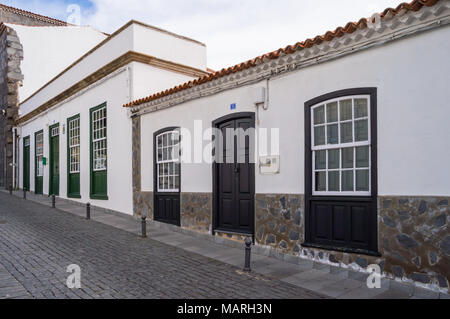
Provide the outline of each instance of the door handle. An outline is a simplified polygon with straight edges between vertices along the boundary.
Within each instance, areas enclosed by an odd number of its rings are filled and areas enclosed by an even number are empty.
[[[240,168],[238,167],[237,166],[234,170],[235,174],[239,174],[240,172]]]

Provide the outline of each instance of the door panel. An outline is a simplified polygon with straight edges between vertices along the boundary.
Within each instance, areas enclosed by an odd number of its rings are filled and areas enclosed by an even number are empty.
[[[180,222],[180,205],[179,194],[157,194],[156,196],[154,218],[157,221],[177,225],[179,226]]]
[[[372,237],[370,223],[370,217],[374,214],[369,203],[351,202],[328,202],[321,199],[316,201],[312,201],[310,214],[311,230],[310,234],[314,243],[334,247],[340,247],[369,250]]]
[[[243,233],[253,235],[254,231],[254,176],[255,164],[250,162],[251,147],[255,146],[248,135],[248,129],[254,127],[254,118],[248,115],[234,119],[231,119],[213,124],[220,129],[223,138],[216,145],[216,158],[223,161],[216,161],[214,172],[215,203],[215,221],[214,225],[217,230]]]
[[[59,165],[59,135],[55,135],[57,136],[52,136],[50,142],[50,188],[49,195],[54,195],[59,196],[59,180],[60,176]]]
[[[28,137],[24,139],[24,141],[23,170],[23,189],[27,191],[31,190],[30,189],[30,138]]]

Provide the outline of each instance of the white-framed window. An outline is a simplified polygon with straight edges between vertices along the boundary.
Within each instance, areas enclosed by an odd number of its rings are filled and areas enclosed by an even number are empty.
[[[92,131],[93,137],[92,141],[93,145],[93,171],[103,171],[107,169],[107,127],[106,106],[92,112]]]
[[[156,137],[157,149],[157,184],[158,192],[179,192],[180,188],[180,177],[179,134],[179,130],[175,130],[162,133]]]
[[[348,96],[326,101],[312,107],[311,118],[312,155],[313,171],[313,195],[342,196],[371,196],[371,127],[370,116],[371,112],[370,95],[361,96]]]
[[[39,133],[37,134],[36,135],[36,161],[37,167],[36,176],[39,177],[43,177],[44,173],[43,159],[44,151],[44,147],[43,143],[44,141],[44,137],[43,133]]]
[[[59,126],[52,128],[51,131],[51,137],[54,137],[59,136]]]
[[[70,121],[68,126],[69,142],[69,159],[70,163],[69,164],[70,174],[80,173],[80,119],[79,117]]]

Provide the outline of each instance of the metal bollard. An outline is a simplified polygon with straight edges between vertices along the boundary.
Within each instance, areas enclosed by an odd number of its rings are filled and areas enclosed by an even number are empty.
[[[252,242],[250,238],[248,236],[245,241],[245,246],[246,244],[245,251],[245,266],[243,271],[246,272],[251,272],[251,265],[250,267],[251,261],[251,248]]]
[[[90,203],[87,203],[86,206],[86,220],[90,220],[91,218],[91,209],[90,205],[91,207]]]
[[[13,195],[13,187],[11,184],[9,190],[10,191],[10,195]]]
[[[142,224],[142,238],[147,238],[147,230],[146,221],[146,217],[144,217],[146,216],[142,217],[141,226]]]
[[[56,206],[56,197],[53,193],[52,198],[52,208],[55,208]]]
[[[25,189],[23,189],[23,198],[24,200],[28,199],[26,198],[26,194],[27,190]]]

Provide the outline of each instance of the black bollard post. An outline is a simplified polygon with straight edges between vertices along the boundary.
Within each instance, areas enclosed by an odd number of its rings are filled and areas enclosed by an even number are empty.
[[[13,195],[13,187],[11,184],[9,190],[10,191],[10,195]]]
[[[26,189],[23,189],[23,199],[26,200],[26,191],[27,193]]]
[[[142,217],[141,223],[142,227],[142,238],[147,238],[147,230],[146,221],[146,217],[144,217],[146,216]]]
[[[56,196],[54,195],[52,195],[52,208],[55,208],[56,206]]]
[[[87,203],[86,206],[86,219],[89,220],[91,219],[91,210],[90,203]]]
[[[248,236],[245,241],[245,246],[246,244],[245,251],[245,263],[244,272],[251,272],[251,248],[252,242],[250,238]]]

